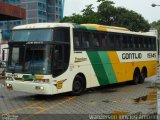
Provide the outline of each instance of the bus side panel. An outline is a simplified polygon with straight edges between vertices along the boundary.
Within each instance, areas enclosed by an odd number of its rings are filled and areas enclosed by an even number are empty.
[[[113,68],[114,71],[118,82],[123,82],[128,81],[133,79],[133,74],[136,67],[138,67],[140,70],[141,71],[143,67],[146,67],[147,69],[147,77],[149,77],[157,74],[157,64],[156,60],[141,61],[129,62],[120,62],[120,58],[118,56],[116,51],[109,51],[107,52],[111,61]]]
[[[100,85],[103,85],[112,84],[117,82],[115,74],[111,64],[109,63],[111,63],[108,55],[106,51],[88,51],[87,53],[89,57],[90,61],[95,73],[97,78]]]
[[[77,74],[81,73],[84,74],[84,75],[86,79],[86,88],[95,87],[95,86],[99,86],[99,82],[98,81],[94,70],[92,66],[91,65],[90,59],[89,58],[86,52],[87,51],[81,51],[83,52],[78,52],[80,53],[76,52],[75,51],[74,56],[73,60],[74,58],[72,72],[73,74],[72,75],[74,78]]]
[[[107,52],[110,58],[112,66],[113,66],[113,69],[117,78],[117,81],[120,82],[126,82],[124,81],[132,80],[133,77],[134,67],[133,63],[121,63],[116,52],[117,51],[109,51]]]
[[[153,76],[157,74],[157,64],[158,66],[157,61],[150,61],[146,62],[147,67],[146,65],[147,69],[147,77],[149,77]]]

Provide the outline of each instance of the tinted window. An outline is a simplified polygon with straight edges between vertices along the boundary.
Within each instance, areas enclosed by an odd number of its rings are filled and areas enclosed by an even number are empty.
[[[115,47],[116,49],[120,49],[121,47],[122,36],[120,35],[115,35]]]
[[[90,48],[91,46],[90,37],[90,33],[88,32],[83,32],[82,40],[83,48]]]
[[[114,34],[109,34],[108,40],[109,42],[109,44],[107,44],[109,49],[114,49]]]
[[[99,33],[94,32],[90,34],[90,40],[92,44],[93,48],[96,48],[100,46],[99,39]]]
[[[103,32],[88,30],[82,31],[84,30],[79,31],[78,33],[77,29],[75,32],[74,30],[74,45],[77,50],[77,48],[80,50],[116,50],[121,51],[126,50],[130,51],[149,50],[156,50],[156,39],[153,37],[144,36],[128,34],[121,33],[107,32],[109,33]]]
[[[36,30],[30,29],[32,30],[16,30],[12,32],[12,36],[11,41],[51,41],[52,39],[53,34],[53,30],[51,29],[38,29],[40,30],[34,29]]]
[[[54,32],[54,40],[57,42],[69,42],[70,38],[69,40],[70,33],[69,35],[69,28],[56,28]]]
[[[74,30],[73,37],[74,48],[77,49],[82,48],[82,41],[81,40],[82,32],[77,30]]]

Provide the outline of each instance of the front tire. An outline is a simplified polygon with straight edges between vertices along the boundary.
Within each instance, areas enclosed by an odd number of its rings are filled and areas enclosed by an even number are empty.
[[[72,95],[79,95],[83,93],[85,89],[85,79],[82,77],[78,75],[77,75],[74,80],[73,82],[72,91]]]

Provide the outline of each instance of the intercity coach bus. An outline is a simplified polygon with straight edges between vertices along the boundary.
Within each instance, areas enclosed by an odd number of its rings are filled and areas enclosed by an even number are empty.
[[[63,23],[37,23],[31,24],[18,26],[13,28],[12,34],[11,38],[9,42],[9,56],[6,75],[6,84],[7,88],[11,90],[20,91],[38,94],[46,94],[50,95],[72,91],[73,95],[79,95],[87,88],[95,87],[110,84],[118,83],[127,81],[131,81],[132,84],[142,84],[146,77],[154,76],[157,72],[157,46],[156,35],[150,34],[151,33],[135,32],[129,31],[128,29],[120,27],[106,26],[94,24],[85,24]]]

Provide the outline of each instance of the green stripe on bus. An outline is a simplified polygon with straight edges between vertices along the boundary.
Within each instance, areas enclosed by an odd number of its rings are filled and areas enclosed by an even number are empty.
[[[91,30],[98,30],[94,27],[88,26],[85,26],[77,24],[73,24],[74,28],[84,29]]]
[[[85,27],[89,30],[97,30],[95,27],[87,26]]]
[[[74,28],[84,29],[88,29],[86,27],[78,24],[73,24]]]
[[[105,51],[101,51],[99,52],[98,52],[100,57],[103,64],[104,70],[105,68],[105,72],[109,80],[109,82],[110,84],[118,82],[117,81],[116,76],[114,70],[112,66],[112,64],[109,57],[108,53]]]
[[[117,82],[115,74],[113,70],[112,65],[110,62],[109,56],[108,56],[107,52],[103,51],[97,52],[88,51],[90,52],[87,52],[88,55],[92,65],[97,77],[99,84],[102,85],[110,84],[115,83]]]

